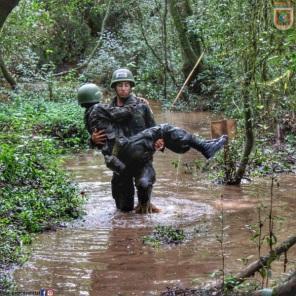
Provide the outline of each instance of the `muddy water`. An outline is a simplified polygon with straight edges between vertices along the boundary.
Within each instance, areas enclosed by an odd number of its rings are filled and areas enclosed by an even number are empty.
[[[256,223],[258,214],[257,208],[260,203],[268,206],[270,198],[270,177],[239,186],[228,186],[214,185],[206,180],[206,175],[192,169],[194,160],[203,160],[200,154],[193,151],[181,156],[168,152],[156,154],[154,162],[158,178],[153,191],[153,202],[163,210],[160,214],[145,215],[127,214],[116,212],[110,189],[111,174],[105,167],[101,156],[90,152],[68,158],[66,166],[79,185],[81,191],[86,193],[87,199],[84,218],[64,229],[39,235],[32,247],[32,256],[26,264],[13,273],[19,290],[24,291],[38,290],[42,287],[55,289],[55,295],[107,295],[158,295],[169,286],[194,287],[221,268],[220,248],[216,237],[222,227],[219,218],[221,211],[220,197],[223,193],[224,224],[229,227],[225,232],[225,270],[235,272],[243,268],[240,258],[253,255],[252,260],[256,259],[257,253],[256,245],[251,241],[251,233],[247,226]],[[286,175],[278,179],[280,186],[274,189],[274,214],[283,218],[275,222],[275,231],[280,242],[290,234],[295,234],[296,224],[295,216],[296,196],[296,176]],[[190,238],[182,245],[164,246],[156,249],[143,245],[142,238],[150,233],[155,225],[170,225],[183,228]],[[156,113],[156,121],[173,123],[205,137],[209,137],[209,124],[212,117],[206,113]],[[287,269],[295,268],[295,247],[289,252]],[[275,279],[283,270],[283,259],[275,264],[273,275]],[[262,211],[262,216],[267,218],[268,208]],[[268,232],[266,220],[264,229],[264,233]]]

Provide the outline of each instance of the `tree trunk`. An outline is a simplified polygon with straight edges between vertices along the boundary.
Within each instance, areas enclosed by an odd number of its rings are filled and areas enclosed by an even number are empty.
[[[295,295],[296,287],[296,271],[294,271],[294,272],[285,283],[282,284],[275,287],[273,290],[274,295],[283,296],[291,296]]]
[[[18,5],[19,1],[20,0],[4,0],[0,1],[0,29],[1,29],[6,19],[12,10],[12,9]]]
[[[98,40],[92,51],[87,59],[79,66],[70,70],[71,71],[77,71],[77,72],[83,69],[85,69],[84,72],[88,71],[90,62],[93,58],[98,49],[101,47],[103,40],[103,34],[105,29],[105,25],[108,17],[109,17],[110,9],[112,1],[113,0],[108,0],[108,2],[104,18],[102,22],[101,30],[99,39]],[[67,70],[53,75],[54,77],[63,76],[69,73],[69,70]]]
[[[14,89],[15,89],[17,85],[17,84],[15,80],[8,70],[7,69],[4,62],[0,52],[0,68],[2,72],[4,77],[11,86],[13,90]]]
[[[243,154],[238,168],[233,179],[234,180],[228,180],[226,183],[230,185],[236,185],[240,184],[243,177],[245,173],[245,171],[249,161],[249,156],[252,150],[254,144],[253,121],[252,119],[251,102],[249,95],[248,89],[250,85],[251,80],[247,78],[246,79],[244,84],[243,99],[244,112],[245,132],[245,144]]]
[[[167,39],[167,20],[168,4],[168,0],[165,0],[164,7],[163,27],[163,42],[164,60],[164,68],[163,66],[164,74],[164,100],[167,101],[167,74],[168,62],[168,58]]]
[[[170,77],[177,89],[178,88],[179,88],[178,84],[175,78],[173,71],[169,65],[168,60],[163,61],[161,57],[161,56],[158,55],[154,48],[149,42],[145,33],[145,29],[143,23],[143,18],[140,6],[139,5],[137,11],[138,15],[134,17],[137,19],[140,29],[143,39],[146,45],[153,55],[157,60],[161,66],[163,68],[164,68],[167,74],[171,76]]]
[[[185,78],[188,76],[200,55],[201,55],[201,46],[200,42],[196,38],[196,36],[190,36],[186,23],[186,18],[192,15],[192,11],[189,0],[169,0],[169,7],[170,11],[178,36],[182,52],[183,60],[183,65],[182,70]],[[193,83],[191,86],[190,83],[194,81],[197,76],[202,70],[202,64],[201,62],[194,72],[189,82],[189,89],[196,92],[200,92],[201,88],[198,82]]]
[[[295,296],[296,286],[296,272],[294,272],[284,283],[277,286],[271,289],[265,289],[253,292],[251,296],[260,296],[267,295],[286,296]],[[268,294],[266,290],[268,290],[269,294]]]
[[[13,8],[17,6],[19,2],[19,0],[3,0],[1,1],[0,2],[0,33],[1,35],[1,30],[8,16],[13,9]],[[6,79],[13,89],[16,88],[16,82],[15,80],[9,72],[5,65],[5,64],[2,57],[2,53],[0,51],[0,68],[2,72],[5,79]]]
[[[257,19],[257,14],[260,9],[260,5],[256,2],[254,6],[254,1],[249,0],[250,14],[250,23],[246,29],[248,33],[246,37],[247,38],[246,43],[248,45],[248,49],[245,52],[242,57],[242,67],[244,78],[241,92],[242,94],[243,112],[244,110],[245,140],[244,149],[243,154],[239,166],[231,180],[226,180],[226,183],[230,185],[236,185],[240,184],[245,172],[254,143],[253,121],[252,114],[252,101],[251,84],[253,81],[256,85],[256,69],[257,65],[258,45],[257,46],[258,41],[259,29]]]

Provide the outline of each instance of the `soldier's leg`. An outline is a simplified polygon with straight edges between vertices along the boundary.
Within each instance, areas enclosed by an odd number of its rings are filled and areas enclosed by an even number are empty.
[[[152,161],[148,161],[142,168],[138,170],[137,174],[135,176],[136,188],[137,186],[138,200],[139,204],[136,208],[136,212],[139,213],[146,213],[159,212],[160,210],[151,203],[151,197],[153,185],[155,182],[155,171],[152,165]]]
[[[185,130],[168,124],[162,124],[162,133],[165,143],[166,147],[174,152],[179,153],[185,153],[191,148],[195,149],[203,154],[207,159],[213,157],[215,153],[221,149],[227,141],[227,137],[228,136],[224,135],[217,139],[213,140],[204,140],[197,137],[191,134]]]
[[[112,195],[115,200],[116,206],[119,210],[127,212],[128,211],[132,211],[134,207],[134,195],[135,191],[134,189],[133,178],[130,174],[126,173],[121,175],[113,174],[113,175],[111,183],[112,193]]]

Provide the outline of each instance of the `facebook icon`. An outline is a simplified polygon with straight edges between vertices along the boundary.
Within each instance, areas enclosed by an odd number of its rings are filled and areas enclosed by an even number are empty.
[[[45,288],[41,288],[40,290],[40,294],[38,295],[43,296],[47,296],[47,290]]]

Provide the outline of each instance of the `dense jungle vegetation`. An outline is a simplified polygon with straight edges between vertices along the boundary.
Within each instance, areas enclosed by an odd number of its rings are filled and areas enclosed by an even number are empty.
[[[283,172],[296,173],[296,167],[296,35],[295,24],[289,30],[278,30],[273,23],[273,2],[262,0],[210,0],[151,1],[73,0],[64,1],[50,0],[0,0],[0,212],[0,268],[4,269],[13,262],[24,260],[22,246],[31,242],[33,233],[40,232],[71,218],[77,218],[81,212],[81,199],[75,185],[61,168],[61,158],[63,154],[87,148],[87,136],[83,122],[83,111],[78,106],[76,100],[76,89],[85,82],[94,82],[104,89],[108,98],[110,78],[114,70],[120,67],[127,67],[134,73],[136,80],[135,93],[147,98],[161,101],[163,108],[170,109],[177,94],[199,58],[203,54],[202,60],[193,72],[180,98],[174,105],[174,110],[218,112],[237,121],[237,136],[230,144],[230,157],[225,165],[222,155],[218,160],[224,169],[216,172],[222,183],[239,184],[242,178]],[[3,277],[0,286],[5,284]]]

